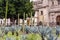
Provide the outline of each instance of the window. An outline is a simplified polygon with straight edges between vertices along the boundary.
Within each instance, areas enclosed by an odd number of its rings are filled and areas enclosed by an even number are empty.
[[[54,4],[54,0],[51,0],[52,4],[53,7]]]
[[[54,5],[54,2],[52,0],[52,5]]]
[[[43,15],[43,11],[41,11],[41,15]]]
[[[58,4],[60,4],[60,0],[58,0]]]
[[[38,4],[42,4],[43,2],[43,0],[38,0]]]
[[[41,0],[41,3],[43,3],[43,0]]]

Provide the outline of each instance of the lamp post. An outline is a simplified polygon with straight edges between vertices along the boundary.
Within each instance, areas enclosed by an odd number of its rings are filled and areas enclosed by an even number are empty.
[[[18,25],[20,25],[19,15],[20,15],[18,12]]]
[[[32,25],[32,12],[31,14],[31,27]]]
[[[25,14],[24,12],[23,19],[23,23],[22,27],[23,29],[23,34],[24,32],[24,26],[25,28],[24,22],[25,18]]]
[[[44,24],[44,14],[43,16],[43,26]]]

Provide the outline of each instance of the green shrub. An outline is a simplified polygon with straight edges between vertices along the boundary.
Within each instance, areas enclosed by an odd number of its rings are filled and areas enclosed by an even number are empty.
[[[39,34],[35,34],[31,33],[33,34],[28,34],[27,36],[27,40],[42,40],[40,35]]]

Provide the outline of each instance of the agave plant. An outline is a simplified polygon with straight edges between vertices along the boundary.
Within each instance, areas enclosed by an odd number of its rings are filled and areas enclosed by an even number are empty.
[[[25,35],[20,35],[20,40],[26,40],[26,35],[24,34]]]

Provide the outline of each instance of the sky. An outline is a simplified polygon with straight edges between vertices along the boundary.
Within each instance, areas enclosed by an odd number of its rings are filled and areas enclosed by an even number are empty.
[[[35,0],[29,0],[32,1],[37,1]]]

